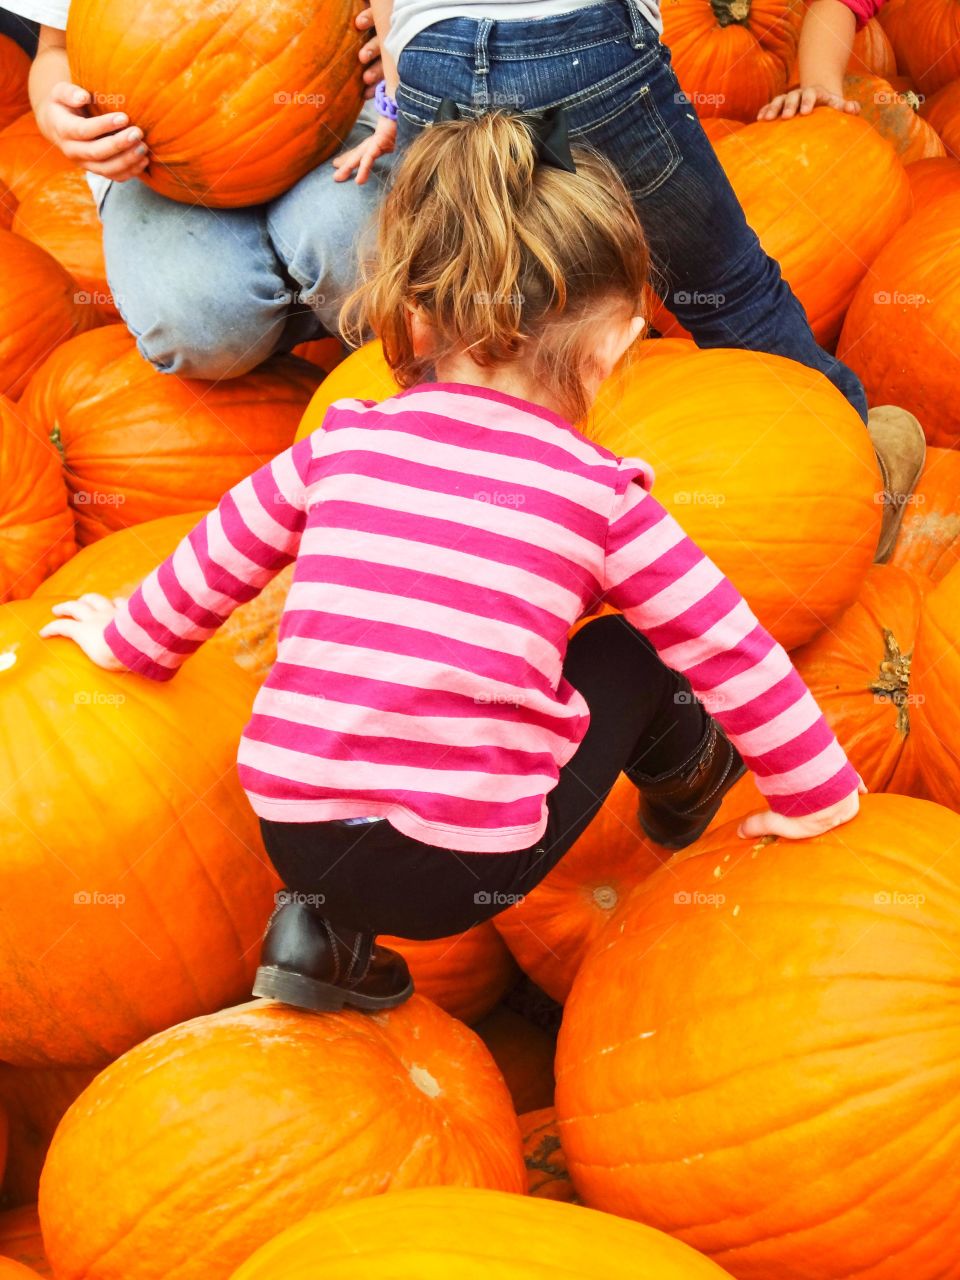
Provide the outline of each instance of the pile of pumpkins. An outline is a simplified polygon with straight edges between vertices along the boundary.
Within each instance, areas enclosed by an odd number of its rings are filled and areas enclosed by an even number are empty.
[[[0,1173],[0,1280],[299,1280],[309,1277],[655,1277],[659,1280],[906,1280],[960,1278],[960,724],[960,11],[955,0],[894,0],[859,32],[848,92],[864,104],[860,118],[827,110],[777,125],[750,123],[759,105],[792,82],[803,3],[788,0],[663,0],[674,64],[765,247],[779,259],[820,340],[860,373],[871,401],[913,409],[928,433],[928,460],[889,564],[873,564],[884,496],[863,423],[823,376],[773,355],[695,348],[664,310],[635,362],[607,382],[583,429],[616,453],[645,456],[657,470],[656,494],[731,577],[794,658],[870,790],[855,822],[808,842],[739,839],[737,820],[761,804],[752,778],[741,779],[703,839],[672,859],[641,835],[633,787],[622,778],[593,825],[540,887],[491,922],[432,943],[390,939],[409,959],[418,993],[390,1014],[308,1014],[248,997],[264,924],[281,890],[234,772],[235,745],[271,661],[290,570],[239,611],[167,686],[94,668],[69,642],[38,640],[52,602],[88,591],[127,595],[231,485],[321,423],[334,399],[382,399],[397,390],[377,343],[349,355],[325,341],[215,385],[158,374],[140,356],[109,295],[95,209],[83,177],[40,137],[26,108],[27,56],[0,36]],[[358,107],[352,5],[340,0],[232,0],[207,21],[183,3],[147,3],[133,27],[120,0],[75,0],[68,41],[79,81],[103,94],[122,93],[161,162],[150,179],[168,196],[228,206],[262,201],[319,162]],[[225,67],[222,113],[191,121],[180,88],[200,44]],[[269,12],[271,45],[245,65],[258,17]],[[305,113],[274,111],[274,86],[293,84]],[[311,39],[321,52],[309,69],[296,63]],[[256,141],[240,165],[232,134]]]

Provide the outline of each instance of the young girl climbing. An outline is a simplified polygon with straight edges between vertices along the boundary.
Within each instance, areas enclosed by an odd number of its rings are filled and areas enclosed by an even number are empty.
[[[701,834],[746,763],[771,807],[743,820],[743,836],[809,837],[850,819],[858,810],[858,778],[783,649],[762,628],[734,587],[652,496],[650,469],[638,458],[619,458],[573,427],[640,330],[648,251],[628,193],[605,160],[514,114],[439,124],[411,146],[382,212],[377,266],[346,310],[351,325],[374,327],[403,391],[380,404],[344,398],[329,407],[323,426],[234,488],[126,602],[92,595],[57,605],[43,635],[70,638],[101,666],[166,681],[232,612],[292,561],[296,569],[280,623],[277,660],[255,701],[239,750],[240,775],[287,893],[268,926],[255,992],[310,1009],[392,1007],[413,990],[404,960],[376,943],[378,933],[425,939],[453,934],[497,914],[544,878],[596,815],[622,770],[636,783],[644,829],[666,848],[681,848]],[[568,643],[571,625],[606,601],[623,612],[588,621]]]
[[[465,115],[505,106],[533,114],[565,107],[572,137],[595,148],[617,167],[633,199],[650,246],[655,286],[669,309],[702,347],[737,347],[782,355],[825,373],[868,423],[886,494],[877,559],[887,559],[925,456],[925,437],[913,414],[885,405],[868,417],[866,395],[855,373],[816,343],[801,303],[783,279],[778,263],[764,252],[672,66],[669,49],[659,40],[663,28],[658,0],[370,0],[382,46],[385,81],[377,96],[381,117],[374,134],[333,161],[338,181],[354,173],[363,182],[377,158],[405,148],[434,118],[442,99],[451,98]],[[824,56],[813,26],[806,24],[804,73],[825,80]],[[851,46],[856,12],[877,5],[877,0],[816,0],[815,9],[830,4],[848,16]]]

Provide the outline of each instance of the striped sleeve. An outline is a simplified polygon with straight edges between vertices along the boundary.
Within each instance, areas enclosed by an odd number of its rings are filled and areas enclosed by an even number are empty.
[[[107,628],[105,638],[114,655],[130,670],[157,680],[169,680],[187,658],[242,604],[255,597],[272,578],[295,559],[306,518],[306,480],[312,456],[311,437],[307,437],[228,491],[218,504],[141,584]]]
[[[627,480],[613,507],[606,546],[604,597],[649,639],[666,665],[687,676],[696,695],[738,748],[773,810],[786,816],[799,816],[827,808],[857,790],[859,778],[784,649],[763,628],[735,587],[643,486],[635,465],[625,460],[620,471]]]

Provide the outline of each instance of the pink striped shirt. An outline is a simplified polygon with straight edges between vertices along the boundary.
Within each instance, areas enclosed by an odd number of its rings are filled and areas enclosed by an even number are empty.
[[[293,581],[280,622],[277,660],[257,697],[239,749],[239,775],[256,814],[271,820],[309,822],[368,815],[386,817],[398,830],[429,844],[463,851],[510,851],[534,845],[546,828],[546,797],[587,730],[585,699],[561,676],[568,634],[574,621],[607,600],[648,636],[667,664],[683,672],[743,754],[773,808],[791,816],[821,809],[855,791],[858,778],[783,649],[761,627],[737,591],[649,493],[653,475],[643,461],[619,458],[547,410],[511,396],[461,384],[422,384],[381,403],[345,399],[332,405],[321,428],[235,487],[140,587],[106,631],[111,650],[129,669],[163,681],[240,605],[295,559]]]

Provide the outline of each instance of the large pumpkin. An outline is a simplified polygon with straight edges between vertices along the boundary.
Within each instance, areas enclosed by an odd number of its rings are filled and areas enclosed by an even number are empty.
[[[0,180],[18,200],[23,199],[36,187],[42,185],[52,177],[72,170],[73,166],[58,148],[41,134],[32,111],[28,111],[0,131]]]
[[[291,445],[297,424],[321,375],[315,367],[290,357],[276,356],[250,373],[214,384],[160,373],[142,358],[124,325],[110,325],[88,332],[56,352],[34,375],[21,403],[25,416],[42,436],[53,439],[62,453],[81,546],[112,531],[165,515],[213,507],[226,490]]]
[[[860,104],[860,119],[865,120],[884,138],[891,144],[905,166],[927,159],[945,156],[944,144],[934,129],[918,112],[919,100],[915,94],[898,92],[882,76],[867,74],[847,75],[844,81],[844,96]]]
[[[31,189],[18,204],[13,222],[13,231],[48,251],[69,273],[77,284],[76,301],[92,308],[105,320],[120,319],[107,281],[101,225],[92,192],[83,172],[79,170],[68,170]]]
[[[954,158],[960,158],[960,79],[956,79],[945,85],[924,104],[921,111],[927,123],[936,130],[942,139],[946,149]]]
[[[920,91],[928,96],[960,75],[960,7],[955,0],[906,0],[902,9],[902,21],[898,21],[895,37],[888,31],[895,45],[901,70],[906,70]]]
[[[235,1273],[232,1280],[372,1280],[372,1276],[393,1280],[556,1280],[562,1277],[591,1280],[721,1280],[724,1271],[665,1235],[613,1217],[555,1201],[508,1195],[498,1192],[439,1187],[406,1192],[313,1214],[263,1247]]]
[[[4,397],[0,396],[0,593],[0,602],[30,594],[43,578],[70,557],[75,549],[73,518],[69,506],[59,457],[52,445],[39,439],[24,426],[17,408]]]
[[[22,1065],[102,1063],[154,1031],[247,996],[277,882],[263,852],[256,820],[235,777],[236,748],[257,687],[246,674],[214,652],[200,651],[168,685],[96,668],[71,641],[39,639],[37,632],[51,617],[48,601],[28,600],[0,606],[0,687],[4,711],[0,763],[0,1059]]]
[[[869,790],[912,792],[915,744],[909,736],[917,696],[911,689],[911,660],[922,608],[922,589],[913,575],[889,565],[872,565],[856,600],[833,625],[793,654],[794,662]]]
[[[697,350],[691,342],[658,340],[641,345],[637,362],[608,379],[583,430],[618,455],[639,455],[653,463],[658,477],[653,492],[736,583],[760,618],[788,648],[803,643],[852,602],[874,554],[880,525],[879,478],[874,452],[860,417],[823,376],[787,359],[741,350]],[[377,343],[352,354],[323,381],[300,424],[298,439],[321,426],[329,404],[346,397],[378,401],[398,391]]]
[[[956,394],[960,373],[960,194],[942,198],[913,216],[890,241],[874,261],[850,305],[838,348],[838,355],[856,371],[863,381],[872,404],[897,404],[916,413],[930,444],[953,448],[960,444],[960,398]]]
[[[717,154],[765,250],[780,263],[785,277],[803,305],[819,343],[829,346],[836,340],[847,307],[868,266],[911,210],[908,178],[895,152],[866,121],[822,106],[806,117],[752,124],[715,144]],[[851,158],[856,156],[857,182],[852,186],[844,180]]]
[[[340,148],[363,104],[362,67],[358,59],[362,37],[353,23],[358,10],[354,0],[228,0],[207,9],[184,0],[143,0],[132,23],[126,0],[73,0],[67,27],[67,48],[73,80],[92,93],[101,113],[121,109],[142,129],[152,162],[142,179],[165,197],[217,207],[253,206],[277,196]]]
[[[55,1136],[41,1180],[40,1213],[47,1250],[59,1280],[217,1280],[227,1277],[254,1249],[308,1211],[356,1198],[438,1183],[524,1191],[526,1178],[519,1127],[500,1074],[475,1034],[424,998],[416,995],[398,1009],[371,1017],[356,1012],[310,1015],[270,1002],[254,1003],[187,1023],[142,1043],[103,1072],[67,1113]]]
[[[77,285],[65,269],[43,249],[13,232],[0,230],[0,314],[4,318],[0,336],[0,393],[14,399],[20,396],[28,380],[54,349],[95,321],[75,299]]]
[[[956,712],[960,701],[960,565],[955,565],[926,597],[915,649],[913,668],[913,682],[919,696],[913,723],[917,738],[916,751],[925,788],[931,798],[960,811],[960,721]]]
[[[557,1051],[557,1110],[559,1131],[575,1186],[585,1203],[660,1227],[711,1256],[741,1280],[838,1280],[855,1275],[861,1280],[945,1280],[958,1274],[955,1244],[960,1220],[960,1131],[955,1121],[960,1078],[960,866],[951,853],[960,844],[960,817],[936,805],[896,795],[871,795],[854,821],[814,840],[743,842],[733,824],[714,832],[636,889],[619,926],[587,957],[568,1000]]]
[[[960,452],[950,449],[928,448],[923,471],[906,508],[894,551],[889,563],[919,577],[939,581],[960,559]]]
[[[664,25],[664,42],[670,47],[674,67],[682,88],[700,115],[754,120],[760,107],[787,87],[788,74],[795,57],[803,14],[802,0],[662,0],[661,13]]]
[[[494,923],[523,970],[556,1001],[565,1001],[585,952],[611,921],[617,918],[630,889],[661,865],[666,855],[643,837],[638,818],[638,789],[623,774],[595,819],[554,869],[519,901],[496,916]]]
[[[0,130],[30,110],[30,102],[28,88],[28,80],[30,69],[30,59],[21,47],[7,35],[0,35]]]

